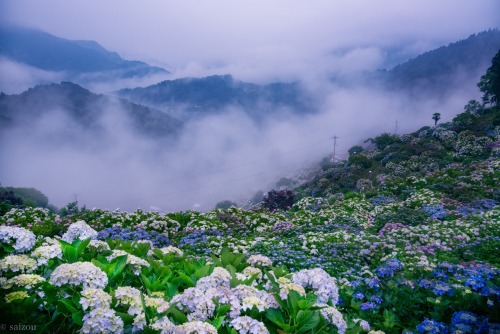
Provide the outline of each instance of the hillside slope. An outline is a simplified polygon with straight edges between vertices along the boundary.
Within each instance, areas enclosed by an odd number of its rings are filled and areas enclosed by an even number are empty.
[[[126,100],[93,93],[78,85],[68,82],[63,82],[59,84],[41,85],[37,86],[17,95],[0,94],[0,128],[7,130],[17,126],[32,127],[37,120],[54,112],[60,112],[66,117],[82,128],[91,131],[107,131],[103,127],[102,120],[107,111],[114,110],[120,115],[126,116],[130,121],[133,130],[150,137],[164,137],[172,135],[181,130],[183,123],[159,111],[132,103]]]

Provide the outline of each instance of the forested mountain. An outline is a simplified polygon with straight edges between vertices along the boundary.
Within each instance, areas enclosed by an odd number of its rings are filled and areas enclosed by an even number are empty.
[[[167,110],[183,108],[186,112],[180,116],[186,119],[202,113],[213,113],[228,107],[240,107],[255,119],[284,107],[296,112],[309,112],[315,108],[313,99],[304,92],[298,83],[276,83],[261,85],[235,80],[231,75],[215,75],[201,78],[185,78],[174,80],[167,80],[154,85],[142,88],[119,90],[118,95],[129,99],[135,102],[147,105],[152,105]]]
[[[490,63],[492,58],[500,49],[500,32],[498,28],[472,35],[466,39],[424,53],[387,71],[385,70],[379,72],[374,76],[388,88],[392,90],[406,90],[413,94],[423,94],[444,95],[458,85],[463,85],[464,81],[477,82]]]
[[[126,60],[121,57],[115,52],[110,52],[95,41],[76,41],[60,38],[40,30],[4,25],[0,29],[0,55],[16,62],[26,64],[47,71],[65,72],[70,76],[94,74],[98,73],[102,74],[107,73],[111,74],[115,77],[138,77],[158,73],[168,73],[164,69],[151,66],[143,62]]]
[[[182,122],[157,110],[132,103],[126,100],[93,93],[78,85],[68,82],[63,82],[59,84],[39,85],[19,95],[7,95],[0,92],[0,128],[6,129],[18,126],[32,127],[35,122],[41,118],[55,112],[71,120],[81,128],[91,131],[105,131],[102,121],[105,114],[111,110],[116,111],[117,122],[121,115],[127,117],[133,130],[151,137],[165,137],[177,133],[182,127]]]

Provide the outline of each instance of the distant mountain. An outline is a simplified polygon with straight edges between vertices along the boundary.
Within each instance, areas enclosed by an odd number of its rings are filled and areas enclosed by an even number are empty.
[[[424,53],[387,71],[385,70],[379,72],[374,76],[388,88],[394,90],[406,90],[414,94],[424,93],[445,94],[456,84],[462,85],[464,81],[477,82],[486,69],[490,66],[492,57],[500,50],[500,32],[498,28],[472,35],[466,39]]]
[[[7,95],[0,92],[0,129],[10,129],[19,126],[29,129],[36,121],[52,112],[59,112],[71,120],[81,128],[98,133],[106,130],[103,126],[103,118],[109,110],[113,110],[117,119],[120,115],[125,116],[133,130],[140,134],[154,138],[166,137],[178,133],[183,125],[180,121],[167,115],[162,112],[121,99],[104,95],[95,94],[74,83],[64,82],[58,84],[40,85],[18,95]]]
[[[32,66],[47,71],[62,71],[67,72],[69,76],[85,75],[106,72],[112,73],[115,78],[141,77],[146,75],[169,72],[161,68],[155,67],[139,61],[130,61],[122,58],[115,52],[110,52],[94,41],[78,41],[63,39],[39,30],[14,26],[2,25],[0,29],[0,55],[14,61]]]
[[[303,91],[298,83],[276,83],[261,85],[235,80],[231,75],[215,75],[202,78],[185,78],[174,80],[167,80],[145,88],[123,89],[117,92],[119,96],[124,97],[138,103],[150,105],[166,110],[175,110],[181,109],[185,111],[180,117],[187,119],[200,114],[217,112],[225,108],[233,106],[240,107],[253,118],[258,119],[281,108],[287,108],[293,112],[304,113],[314,111],[314,100]]]

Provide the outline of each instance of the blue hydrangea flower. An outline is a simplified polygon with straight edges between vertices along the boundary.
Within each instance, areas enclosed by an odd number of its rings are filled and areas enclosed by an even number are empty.
[[[440,281],[434,286],[433,291],[434,293],[439,296],[443,296],[443,295],[447,294],[451,296],[454,294],[454,291],[447,283]]]
[[[366,302],[360,305],[361,310],[365,310],[376,309],[377,307],[377,305],[375,303],[371,302]]]
[[[353,294],[353,298],[360,299],[358,300],[363,300],[365,297],[363,293],[359,291]]]
[[[445,324],[444,323],[435,321],[436,320],[426,318],[426,319],[419,324],[416,328],[419,334],[443,334],[448,333],[448,329],[447,329]]]

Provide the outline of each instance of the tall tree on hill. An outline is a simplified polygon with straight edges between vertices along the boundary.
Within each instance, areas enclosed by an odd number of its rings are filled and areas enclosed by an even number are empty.
[[[500,49],[492,60],[492,64],[490,68],[487,69],[486,73],[482,76],[478,85],[480,91],[484,94],[482,98],[483,103],[487,104],[498,105],[500,98]]]
[[[437,123],[440,119],[441,117],[440,113],[434,113],[432,118],[435,122],[435,125],[437,125]]]

